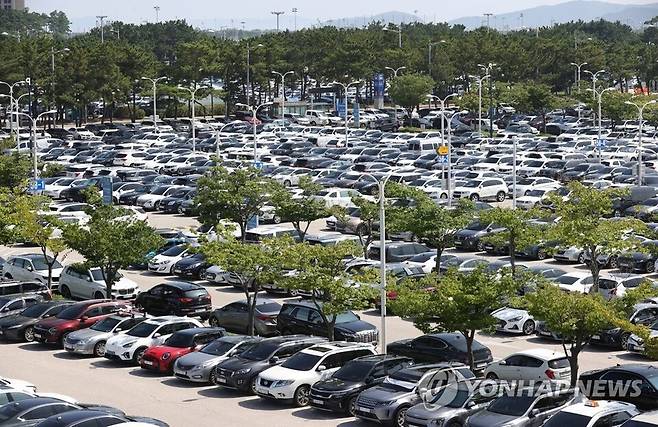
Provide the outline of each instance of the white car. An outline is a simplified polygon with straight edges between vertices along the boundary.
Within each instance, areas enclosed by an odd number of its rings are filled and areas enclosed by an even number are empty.
[[[255,392],[261,397],[275,400],[292,401],[297,407],[306,406],[309,402],[310,387],[315,383],[328,378],[345,363],[355,358],[377,354],[373,345],[362,343],[355,343],[338,342],[314,345],[292,356],[280,365],[269,368],[259,374]]]
[[[0,386],[4,387],[8,387],[23,391],[30,393],[36,393],[37,388],[34,384],[21,380],[8,378],[0,376]]]
[[[503,359],[491,363],[484,371],[484,376],[488,379],[513,380],[521,380],[528,381],[533,380],[569,382],[571,378],[571,370],[569,362],[564,353],[556,352],[543,348],[537,348],[520,351],[512,354]]]
[[[116,166],[139,167],[144,165],[146,161],[145,160],[148,154],[143,151],[135,151],[129,150],[127,151],[121,151],[117,153],[113,160],[112,164]]]
[[[453,198],[468,198],[474,201],[485,200],[494,200],[502,203],[506,198],[508,193],[508,187],[502,178],[487,178],[480,180],[472,180],[461,186],[456,187],[453,192]]]
[[[546,199],[551,190],[539,189],[535,189],[528,191],[521,197],[517,197],[516,202],[517,208],[527,210],[534,208],[537,204]]]
[[[516,182],[516,196],[519,197],[529,194],[532,190],[556,190],[562,186],[559,182],[549,178],[539,177],[530,177],[521,179]],[[513,191],[512,189],[509,190]]]
[[[181,330],[203,326],[199,321],[193,318],[172,316],[164,316],[149,319],[135,326],[124,334],[119,335],[112,337],[107,340],[104,358],[105,357],[112,360],[127,361],[131,361],[137,365],[140,361],[145,351],[152,346],[160,345],[174,333]]]
[[[589,427],[619,427],[627,421],[641,413],[634,405],[630,403],[612,400],[598,400],[594,401],[588,400],[584,402],[575,403],[564,408],[549,419],[542,427],[568,427],[572,426]],[[652,424],[638,424],[631,425],[648,427]]]
[[[85,203],[68,202],[66,203],[53,203],[49,205],[49,210],[44,212],[38,212],[44,216],[52,216],[62,221],[70,223],[76,222],[80,225],[84,225],[88,223],[90,215],[85,211],[90,208],[90,205]]]
[[[437,255],[436,251],[430,251],[417,254],[406,261],[402,262],[403,265],[410,267],[418,267],[422,268],[423,272],[427,274],[431,273],[436,267],[436,259]]]
[[[164,185],[156,188],[150,193],[139,196],[136,200],[136,205],[141,207],[147,210],[158,210],[159,202],[173,193],[184,186],[176,185]]]
[[[72,178],[64,177],[58,179],[51,183],[46,185],[45,191],[44,189],[42,193],[44,195],[58,200],[61,196],[61,192],[77,184],[82,183],[86,181],[86,179],[78,179]]]
[[[155,273],[164,274],[171,274],[174,265],[179,261],[186,256],[189,251],[189,246],[184,244],[171,247],[162,253],[155,256],[148,262],[148,270]]]
[[[348,207],[353,206],[352,197],[360,195],[355,190],[351,190],[340,188],[330,188],[328,189],[322,190],[316,195],[311,197],[315,198],[314,199],[323,201],[328,208],[335,206]]]
[[[658,411],[654,410],[655,411],[646,412],[636,416],[632,418],[632,421],[628,423],[627,427],[658,427]]]
[[[497,321],[496,330],[501,332],[520,333],[526,335],[532,335],[535,330],[536,324],[533,317],[525,310],[507,307],[503,307],[491,313],[491,314]]]
[[[40,397],[41,398],[51,398],[61,400],[73,404],[78,403],[76,399],[68,396],[55,393],[37,393],[27,390],[6,386],[2,386],[0,389],[0,406],[5,405],[11,402],[15,402],[28,399]]]
[[[13,256],[8,258],[3,267],[3,273],[5,278],[18,281],[36,281],[44,284],[48,284],[48,269],[47,262],[52,262],[52,257],[44,258],[43,254],[24,254]],[[62,264],[58,261],[54,261],[52,269],[52,282],[57,283],[63,268]]]
[[[594,282],[592,275],[588,272],[571,272],[552,279],[557,286],[561,289],[568,292],[588,293]]]
[[[104,275],[100,268],[87,268],[83,266],[74,264],[65,267],[61,273],[59,283],[59,291],[61,295],[68,299],[72,297],[84,299],[106,299],[106,287]],[[112,299],[134,299],[140,293],[139,286],[135,282],[125,277],[120,272],[118,279],[112,286]]]

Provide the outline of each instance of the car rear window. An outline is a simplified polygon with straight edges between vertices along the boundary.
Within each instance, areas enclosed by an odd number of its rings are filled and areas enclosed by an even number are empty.
[[[548,361],[548,366],[552,369],[562,369],[570,367],[570,363],[566,357],[562,358],[556,359]]]
[[[204,289],[199,289],[195,290],[190,290],[185,292],[184,295],[189,298],[197,298],[202,297],[208,295],[208,292]]]

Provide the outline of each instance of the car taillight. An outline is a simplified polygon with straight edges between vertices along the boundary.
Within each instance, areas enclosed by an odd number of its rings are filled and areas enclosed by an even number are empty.
[[[549,369],[545,371],[546,376],[550,379],[555,379],[555,372],[553,370]]]
[[[268,321],[272,320],[273,317],[271,316],[263,315],[259,315],[255,317],[258,318],[256,319],[263,321]]]
[[[615,288],[610,291],[610,295],[616,295],[617,293],[617,288]]]
[[[182,297],[184,298],[179,298],[179,302],[182,303],[189,303],[193,302],[193,300],[192,298]]]

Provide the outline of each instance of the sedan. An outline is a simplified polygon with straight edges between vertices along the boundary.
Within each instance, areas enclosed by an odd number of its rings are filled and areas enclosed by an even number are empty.
[[[208,320],[210,325],[215,326],[220,326],[231,332],[235,333],[248,334],[249,314],[249,308],[246,300],[234,302],[213,311]],[[255,307],[254,320],[254,333],[260,336],[272,336],[277,334],[277,330],[276,319],[282,307],[279,303],[273,300],[259,298]]]

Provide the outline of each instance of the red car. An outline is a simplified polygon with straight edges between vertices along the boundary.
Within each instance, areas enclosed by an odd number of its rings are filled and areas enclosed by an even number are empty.
[[[207,344],[219,338],[223,337],[226,333],[225,329],[216,327],[205,327],[203,328],[192,328],[179,331],[170,336],[162,345],[150,347],[144,353],[140,362],[140,366],[144,369],[156,371],[163,373],[173,373],[173,367],[176,360],[185,355],[198,350]]]
[[[35,341],[51,344],[58,344],[62,345],[68,334],[74,331],[90,327],[96,322],[110,315],[122,310],[127,310],[131,307],[124,302],[120,302],[108,300],[89,300],[72,304],[60,312],[57,316],[44,319],[38,322],[33,328]]]

